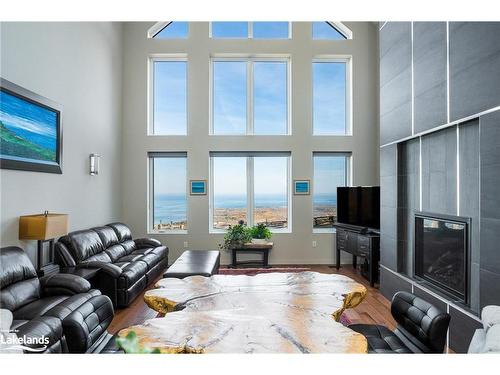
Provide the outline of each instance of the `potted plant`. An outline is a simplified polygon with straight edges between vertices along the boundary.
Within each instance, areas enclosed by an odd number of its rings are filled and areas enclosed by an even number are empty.
[[[250,232],[252,239],[252,243],[259,244],[265,244],[272,237],[272,233],[266,225],[262,223],[259,224],[250,228]]]
[[[234,248],[240,247],[244,244],[250,242],[252,238],[250,230],[244,223],[240,221],[237,225],[229,226],[228,230],[224,236],[224,243],[219,245],[220,248],[228,251]]]

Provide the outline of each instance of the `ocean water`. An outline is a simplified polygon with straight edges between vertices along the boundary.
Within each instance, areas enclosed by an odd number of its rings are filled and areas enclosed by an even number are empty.
[[[155,195],[154,214],[154,224],[162,223],[177,222],[186,220],[187,216],[186,195],[180,195],[176,196],[170,195]],[[217,196],[214,203],[216,208],[246,208],[246,196]],[[277,208],[286,206],[286,198],[282,196],[256,196],[255,208]],[[323,194],[314,196],[313,201],[314,205],[321,206],[332,206],[336,205],[336,194]]]

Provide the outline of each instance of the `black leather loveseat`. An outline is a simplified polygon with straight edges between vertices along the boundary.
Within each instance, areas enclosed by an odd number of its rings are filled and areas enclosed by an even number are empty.
[[[114,314],[112,303],[108,297],[101,295],[99,290],[92,289],[88,281],[78,276],[69,274],[60,274],[50,275],[39,278],[30,260],[24,251],[18,247],[5,247],[0,250],[0,308],[11,311],[13,319],[10,330],[16,333],[18,338],[27,338],[26,346],[37,350],[47,345],[46,353],[78,353],[93,352],[106,345],[111,335],[106,331],[113,318]]]
[[[99,268],[98,274],[91,284],[111,299],[115,307],[126,307],[142,292],[149,283],[162,274],[168,265],[168,248],[164,246],[157,240],[144,238],[133,240],[130,229],[123,223],[112,223],[105,226],[72,232],[60,238],[55,247],[55,260],[61,267],[92,268]]]

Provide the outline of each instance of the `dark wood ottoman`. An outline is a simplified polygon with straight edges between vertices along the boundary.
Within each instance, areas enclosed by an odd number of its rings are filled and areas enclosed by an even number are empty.
[[[185,278],[185,277],[198,275],[208,277],[218,273],[220,262],[220,252],[216,250],[187,250],[170,266],[163,276],[165,278]]]

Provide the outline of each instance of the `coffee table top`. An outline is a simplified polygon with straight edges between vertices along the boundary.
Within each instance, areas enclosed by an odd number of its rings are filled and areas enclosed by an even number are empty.
[[[345,309],[357,306],[366,296],[366,288],[346,276],[324,274],[313,272],[295,273],[266,273],[253,276],[237,275],[216,275],[209,277],[194,276],[183,279],[164,278],[156,284],[157,288],[146,292],[144,299],[149,306],[160,313],[166,313],[166,317],[149,320],[143,324],[122,330],[118,335],[126,336],[128,332],[134,331],[142,344],[170,353],[366,353],[368,344],[363,336],[336,322]]]

